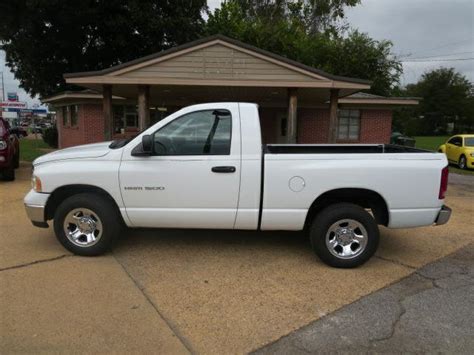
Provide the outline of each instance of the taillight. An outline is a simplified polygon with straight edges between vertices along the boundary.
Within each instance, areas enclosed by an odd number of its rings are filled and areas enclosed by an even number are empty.
[[[449,170],[447,165],[446,167],[442,169],[441,175],[441,179],[439,193],[439,199],[444,199],[447,190],[448,184],[448,180]]]

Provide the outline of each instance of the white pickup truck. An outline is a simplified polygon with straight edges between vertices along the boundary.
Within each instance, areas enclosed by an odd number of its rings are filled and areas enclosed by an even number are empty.
[[[405,228],[447,223],[452,211],[443,204],[447,187],[448,163],[444,154],[390,145],[262,145],[257,105],[248,103],[208,103],[183,108],[147,129],[130,141],[118,141],[79,146],[50,153],[35,160],[33,164],[32,189],[24,199],[28,216],[37,227],[48,227],[47,221],[53,219],[55,234],[64,247],[76,254],[89,256],[101,254],[109,249],[123,227],[184,228],[308,231],[314,251],[327,264],[337,267],[355,267],[369,259],[376,250],[379,238],[378,224],[393,228]]]

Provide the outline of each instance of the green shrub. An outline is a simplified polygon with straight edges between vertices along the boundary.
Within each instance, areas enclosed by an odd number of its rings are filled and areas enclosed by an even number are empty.
[[[43,132],[43,141],[51,147],[53,148],[57,148],[58,146],[58,132],[56,126],[52,126],[54,127],[46,128]]]

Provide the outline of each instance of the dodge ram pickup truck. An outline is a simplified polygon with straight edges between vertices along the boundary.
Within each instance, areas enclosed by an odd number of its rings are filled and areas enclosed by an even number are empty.
[[[182,228],[307,231],[314,251],[327,264],[337,267],[355,267],[367,261],[375,252],[379,241],[379,224],[395,229],[447,223],[452,211],[444,203],[448,177],[447,160],[444,154],[391,145],[364,144],[352,145],[262,145],[258,106],[250,103],[208,103],[183,108],[145,130],[133,139],[78,146],[53,152],[36,159],[33,164],[32,189],[24,198],[27,214],[35,226],[48,227],[47,220],[54,220],[54,231],[59,242],[72,253],[88,256],[99,255],[109,249],[123,227]]]

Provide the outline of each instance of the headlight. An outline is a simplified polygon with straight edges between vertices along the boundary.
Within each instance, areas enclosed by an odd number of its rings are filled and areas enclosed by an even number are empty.
[[[6,141],[2,140],[0,140],[0,150],[3,150],[7,148],[7,144]]]
[[[42,186],[41,179],[38,177],[34,175],[33,175],[31,180],[31,184],[32,188],[35,192],[42,192]]]
[[[474,157],[474,152],[470,153],[470,156],[473,157]]]

